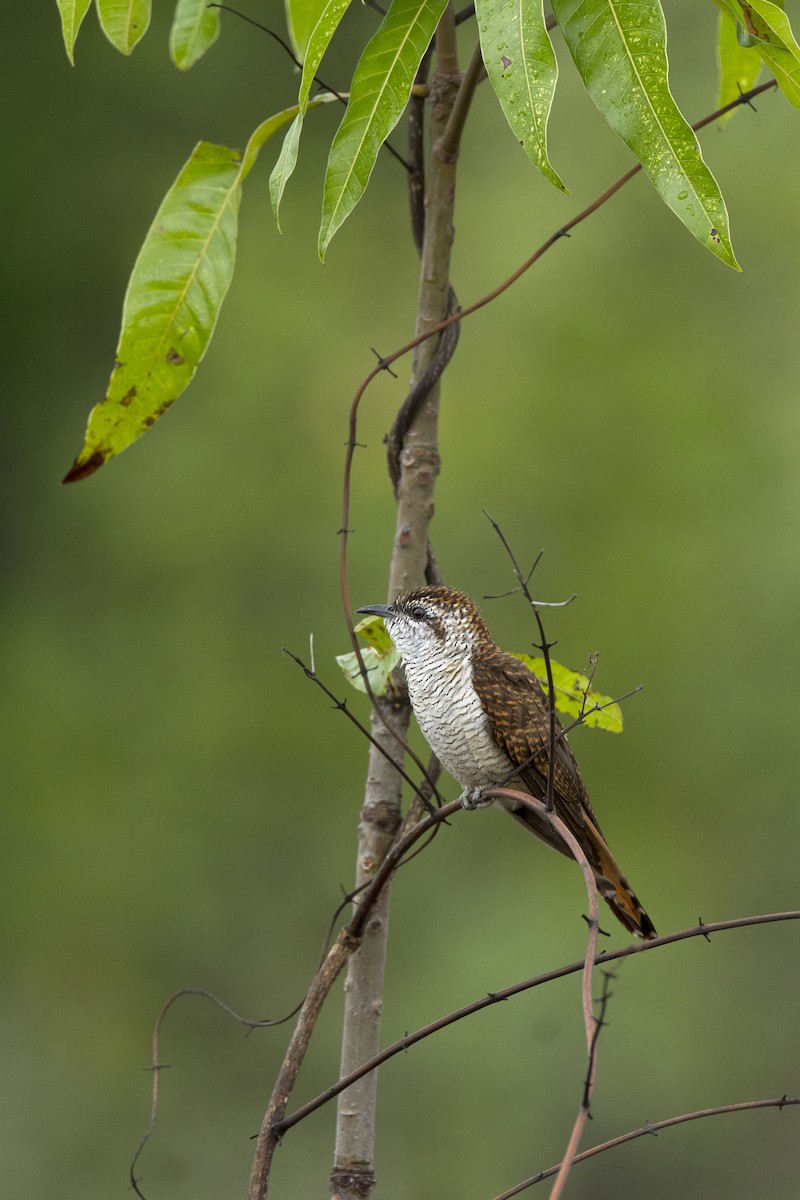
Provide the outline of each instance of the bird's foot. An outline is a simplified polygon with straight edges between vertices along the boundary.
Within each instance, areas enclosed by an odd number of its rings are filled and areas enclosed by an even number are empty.
[[[467,810],[473,810],[489,806],[493,804],[493,799],[490,797],[484,797],[483,793],[484,789],[480,787],[465,787],[460,797],[461,807]]]

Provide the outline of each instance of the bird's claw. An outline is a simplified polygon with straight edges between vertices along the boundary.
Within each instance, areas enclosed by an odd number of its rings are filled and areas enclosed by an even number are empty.
[[[462,808],[469,810],[473,810],[489,806],[493,803],[492,798],[484,798],[482,787],[465,787],[460,797],[460,801]]]

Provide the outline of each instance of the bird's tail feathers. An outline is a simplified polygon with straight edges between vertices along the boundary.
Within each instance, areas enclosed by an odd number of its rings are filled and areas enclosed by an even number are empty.
[[[654,925],[625,877],[620,870],[607,845],[598,830],[587,821],[597,861],[592,864],[599,891],[619,921],[633,934],[645,940],[653,940],[657,935]]]

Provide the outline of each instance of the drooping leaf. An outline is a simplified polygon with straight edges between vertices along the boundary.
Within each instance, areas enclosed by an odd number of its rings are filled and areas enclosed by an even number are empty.
[[[74,47],[79,30],[90,4],[92,0],[57,0],[61,18],[62,32],[66,51],[70,64],[74,66]]]
[[[366,46],[354,74],[348,108],[331,147],[325,179],[322,222],[319,237],[319,255],[323,259],[331,239],[363,195],[381,146],[405,109],[418,65],[430,42],[446,5],[446,0],[394,0],[378,31]]]
[[[287,24],[291,40],[298,58],[302,61],[305,57],[310,36],[326,4],[326,0],[285,0]]]
[[[379,696],[384,695],[389,689],[389,677],[399,661],[399,655],[389,637],[382,618],[373,616],[368,616],[354,627],[356,632],[368,643],[368,647],[361,652],[364,664],[369,676],[370,687],[374,695]],[[348,683],[360,691],[367,692],[356,653],[352,651],[348,653],[336,656],[336,660],[343,672]]]
[[[151,0],[96,0],[98,15],[102,29],[113,46],[125,55],[129,55],[139,40],[143,37],[149,25],[151,14]]]
[[[220,25],[220,9],[209,7],[208,0],[178,0],[170,34],[170,53],[174,63],[181,70],[187,70],[196,63],[218,38]]]
[[[555,692],[555,709],[576,719],[584,712],[583,724],[612,732],[621,732],[623,728],[623,718],[620,706],[610,698],[597,692],[592,688],[590,679],[581,673],[574,671],[551,659],[551,667]],[[512,655],[525,664],[539,679],[547,695],[549,689],[545,659],[520,653]]]
[[[106,397],[90,413],[85,444],[64,482],[80,480],[131,444],[162,415],[189,383],[207,347],[232,275],[235,253],[241,152],[200,142],[168,192],[157,213],[134,266],[124,302],[121,333]]]
[[[285,188],[296,166],[305,113],[308,107],[310,89],[322,58],[342,17],[352,0],[329,0],[310,36],[304,62],[298,99],[299,112],[287,133],[270,179],[270,190],[271,202],[277,226],[280,232],[280,206]],[[336,98],[325,93],[327,99]]]
[[[800,107],[800,46],[795,38],[787,15],[779,5],[768,0],[750,0],[741,5],[749,27],[760,40],[756,47],[764,62],[774,75],[779,87],[787,99],[796,107]]]
[[[163,200],[136,261],[126,292],[119,344],[106,398],[91,411],[84,445],[63,482],[72,482],[85,478],[140,437],[160,417],[190,382],[211,338],[234,269],[240,189],[266,140],[297,115],[297,105],[267,119],[253,133],[244,152],[200,142]]]
[[[736,21],[723,10],[719,18],[718,45],[719,77],[718,106],[723,107],[754,86],[762,66],[762,59],[756,48],[743,47],[740,43],[737,33]],[[720,124],[727,121],[738,109],[734,108],[720,118]]]
[[[730,241],[727,212],[719,187],[702,158],[697,138],[677,107],[669,89],[664,15],[657,0],[553,0],[552,6],[567,45],[593,101],[612,128],[628,143],[662,198],[696,238],[724,262],[739,270]]]
[[[304,115],[313,81],[323,57],[342,18],[350,5],[351,0],[328,0],[310,34],[304,61],[298,100],[301,111]]]
[[[479,30],[482,55],[488,76],[513,133],[531,160],[551,183],[562,190],[567,190],[550,163],[547,151],[547,126],[558,75],[557,63],[545,22],[542,0],[476,0],[475,7]]]
[[[281,149],[270,177],[269,185],[272,208],[279,231],[281,227],[279,216],[280,205],[286,185],[296,166],[300,137],[303,125],[303,111],[329,102],[338,98],[334,93],[324,93],[305,103],[304,110],[297,106],[296,115],[285,136]]]

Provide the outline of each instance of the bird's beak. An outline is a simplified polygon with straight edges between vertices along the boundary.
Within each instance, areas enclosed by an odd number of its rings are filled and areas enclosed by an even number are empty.
[[[394,615],[394,611],[390,605],[367,605],[356,610],[357,613],[378,616],[383,618]]]

